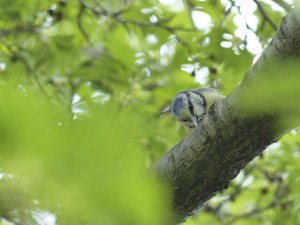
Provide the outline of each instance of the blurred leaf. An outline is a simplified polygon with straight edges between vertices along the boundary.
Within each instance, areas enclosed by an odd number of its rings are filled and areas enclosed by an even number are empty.
[[[37,104],[39,98],[28,97],[2,90],[0,94],[2,99],[8,100],[5,104],[5,109],[1,109],[1,121],[5,121],[7,125],[2,127],[2,134],[7,134],[11,140],[9,148],[2,148],[1,166],[6,170],[27,181],[30,186],[30,190],[38,196],[41,202],[46,202],[49,208],[63,213],[63,220],[69,218],[72,224],[80,224],[80,220],[76,219],[77,214],[81,214],[81,220],[99,224],[104,221],[108,224],[163,224],[167,207],[164,203],[166,199],[164,192],[156,192],[161,189],[144,170],[144,166],[140,162],[141,152],[137,152],[138,148],[137,141],[139,131],[134,128],[137,118],[132,117],[132,109],[128,109],[117,114],[117,107],[112,103],[94,110],[94,115],[87,120],[75,121],[69,125],[65,124],[58,126],[54,119],[55,111],[49,109],[47,104]],[[57,204],[61,204],[60,208],[55,209]],[[127,128],[131,127],[130,133]],[[19,114],[20,110],[24,113]]]

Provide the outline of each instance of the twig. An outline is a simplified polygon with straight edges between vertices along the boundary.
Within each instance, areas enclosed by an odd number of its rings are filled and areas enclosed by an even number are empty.
[[[121,24],[128,30],[128,26],[129,24],[137,26],[144,28],[153,28],[165,30],[170,33],[175,35],[176,38],[178,42],[188,50],[191,55],[192,53],[190,46],[180,38],[176,32],[180,31],[183,32],[196,32],[198,31],[194,28],[187,28],[179,26],[170,26],[165,23],[165,21],[161,21],[154,23],[144,21],[140,21],[132,19],[125,19],[125,18],[121,16],[130,9],[122,9],[116,12],[109,12],[108,10],[95,8],[89,5],[82,0],[80,0],[81,5],[85,8],[89,10],[96,16],[105,16]]]
[[[77,20],[77,24],[78,28],[82,34],[83,36],[86,40],[88,44],[91,44],[91,42],[88,34],[84,28],[83,24],[82,23],[82,17],[86,8],[85,5],[84,5],[82,0],[80,0],[80,6],[79,11],[76,18]]]
[[[227,1],[225,7],[224,5],[224,10],[225,10],[223,14],[222,18],[219,23],[218,26],[219,28],[225,20],[226,18],[231,12],[234,6],[235,8],[236,6],[233,1]],[[229,8],[226,10],[226,6],[228,2],[231,4]]]
[[[236,8],[238,10],[239,14],[243,16],[245,21],[246,26],[246,30],[248,30],[252,32],[256,35],[260,42],[262,39],[258,33],[256,33],[258,32],[249,26],[251,25],[249,25],[247,20],[246,19],[243,15],[241,11],[240,6],[238,6],[236,5],[234,0],[229,0],[229,1],[231,4],[230,11],[229,9],[227,13],[228,13],[233,9],[231,8]],[[245,36],[243,42],[246,46],[247,44],[247,32],[245,32]]]
[[[265,11],[261,4],[258,0],[253,0],[256,4],[258,8],[258,9],[263,17],[265,21],[267,21],[276,32],[277,30],[278,29],[276,25],[271,19]]]
[[[6,44],[2,42],[7,48],[15,59],[20,60],[18,61],[22,62],[26,69],[29,77],[31,77],[32,76],[36,83],[39,88],[44,95],[45,93],[45,96],[49,97],[49,96],[39,79],[38,76],[30,64],[25,57],[18,53],[17,51],[13,50],[11,46]]]
[[[16,27],[13,29],[7,30],[9,29],[0,29],[0,39],[4,37],[6,37],[10,35],[15,35],[21,33],[35,33],[37,30],[38,29],[42,27],[40,24],[39,26],[29,27]]]
[[[116,12],[110,12],[105,9],[100,10],[92,7],[87,4],[82,0],[80,0],[81,4],[86,8],[90,10],[91,12],[97,16],[106,16],[118,22],[136,25],[142,27],[150,27],[167,30],[167,31],[172,32],[175,30],[179,31],[190,32],[194,32],[197,30],[194,28],[187,28],[179,26],[169,26],[161,22],[154,23],[142,21],[139,21],[131,19],[125,19],[122,17],[122,13],[123,14],[129,10],[130,9],[123,9]]]

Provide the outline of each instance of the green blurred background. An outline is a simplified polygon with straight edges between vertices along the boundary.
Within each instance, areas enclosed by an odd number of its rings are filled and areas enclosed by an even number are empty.
[[[145,225],[164,225],[168,219],[170,207],[168,191],[152,177],[149,171],[151,165],[183,138],[188,133],[166,112],[175,93],[183,90],[200,87],[214,87],[226,95],[236,87],[245,73],[275,33],[283,17],[290,9],[292,1],[251,1],[149,0],[120,0],[116,1],[100,0],[41,0],[0,0],[0,215],[2,224],[31,224],[52,225],[56,224]],[[214,198],[202,208],[199,214],[188,219],[186,225],[209,224],[300,224],[300,182],[299,177],[300,137],[296,128],[278,143],[271,146],[263,155],[249,164],[232,183],[228,190]],[[272,83],[269,78],[263,84],[276,91],[284,77]],[[291,101],[286,101],[285,109],[297,103],[298,95]],[[297,79],[286,82],[299,83]],[[258,94],[249,98],[260,98]],[[271,96],[279,97],[280,93]]]

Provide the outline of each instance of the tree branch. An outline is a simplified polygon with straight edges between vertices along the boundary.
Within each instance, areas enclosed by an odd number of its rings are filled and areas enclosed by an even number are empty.
[[[180,223],[193,214],[208,200],[218,193],[227,188],[230,183],[246,164],[262,153],[269,145],[279,140],[288,131],[288,127],[279,126],[280,116],[277,112],[268,112],[268,109],[260,114],[244,111],[240,96],[252,90],[248,86],[258,84],[257,78],[264,76],[274,64],[282,65],[284,61],[288,61],[291,57],[295,59],[300,56],[300,25],[299,8],[295,8],[282,22],[280,27],[275,36],[254,66],[249,69],[240,85],[231,93],[225,98],[220,101],[215,103],[207,115],[203,123],[198,125],[192,132],[169,151],[155,164],[153,168],[158,177],[168,184],[171,188],[173,193],[173,202],[174,212],[173,219],[170,224]],[[259,97],[261,98],[267,98],[269,92]]]
[[[78,1],[80,2],[79,11],[77,15],[77,26],[83,36],[88,44],[90,45],[91,43],[90,38],[84,27],[82,23],[82,17],[86,8],[85,9],[85,4],[84,6],[83,1]]]
[[[260,2],[256,0],[253,0],[256,4],[258,8],[259,12],[260,12],[264,19],[263,24],[265,20],[266,21],[267,21],[274,30],[277,30],[277,27],[270,17],[269,17],[267,12],[264,9]]]
[[[12,35],[16,35],[22,33],[27,33],[32,34],[37,33],[38,30],[42,28],[42,26],[40,25],[36,26],[28,27],[16,27],[12,29],[0,29],[0,39],[1,39],[8,36]]]
[[[49,96],[41,81],[40,82],[39,78],[38,74],[37,74],[32,66],[24,56],[12,48],[13,47],[7,44],[2,41],[1,42],[2,44],[6,46],[8,50],[11,54],[12,55],[14,60],[18,60],[23,64],[26,69],[27,73],[30,79],[32,77],[37,85],[37,86],[43,94],[47,97],[49,97]]]
[[[126,18],[122,15],[131,9],[123,9],[116,12],[109,12],[108,10],[104,9],[100,9],[93,7],[85,2],[84,0],[80,0],[80,5],[81,3],[82,10],[86,9],[93,13],[94,15],[98,17],[103,16],[107,17],[116,22],[123,25],[127,29],[129,29],[127,25],[131,25],[142,28],[150,28],[164,30],[170,33],[171,34],[175,35],[176,39],[181,45],[187,49],[190,54],[192,54],[192,51],[188,43],[179,37],[178,32],[183,32],[194,33],[198,31],[194,27],[190,28],[186,28],[181,26],[169,26],[166,22],[170,19],[164,20],[158,20],[160,21],[154,23],[146,21],[141,21],[133,19]],[[79,30],[83,31],[83,26]],[[84,32],[82,32],[85,36]]]

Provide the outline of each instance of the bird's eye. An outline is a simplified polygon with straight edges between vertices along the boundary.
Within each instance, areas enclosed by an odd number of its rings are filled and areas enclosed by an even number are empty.
[[[201,123],[199,122],[201,121],[203,117],[201,116],[199,117],[197,117],[197,123]]]

